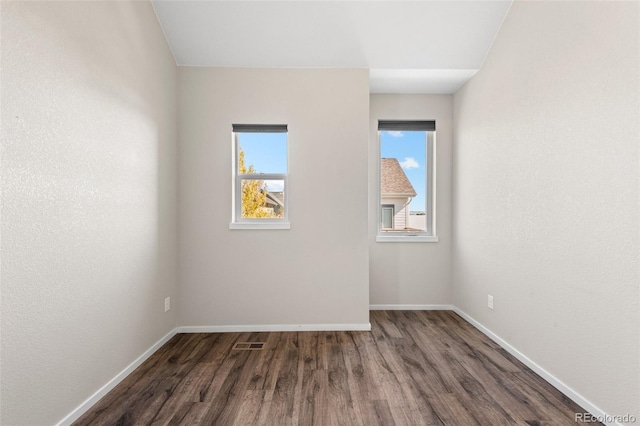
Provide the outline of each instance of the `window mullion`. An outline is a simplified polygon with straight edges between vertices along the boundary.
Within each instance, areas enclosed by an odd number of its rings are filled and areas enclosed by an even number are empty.
[[[238,177],[245,180],[283,180],[286,178],[287,174],[238,174],[237,177]]]

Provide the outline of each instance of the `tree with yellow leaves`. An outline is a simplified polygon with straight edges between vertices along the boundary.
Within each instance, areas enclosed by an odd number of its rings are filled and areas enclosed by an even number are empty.
[[[266,208],[267,191],[264,187],[264,181],[260,180],[243,180],[241,184],[242,186],[242,218],[267,218],[276,217],[271,209]],[[254,174],[255,170],[253,165],[246,166],[244,159],[244,151],[240,148],[238,160],[238,168],[239,174]]]

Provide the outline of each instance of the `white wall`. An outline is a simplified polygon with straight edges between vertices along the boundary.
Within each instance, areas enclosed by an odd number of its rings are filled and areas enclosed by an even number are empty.
[[[635,2],[523,2],[515,1],[481,71],[455,95],[454,304],[473,317],[609,415],[629,413],[639,416],[639,327],[640,321],[638,264],[639,254],[638,200],[639,118],[639,4]],[[495,297],[495,311],[487,310],[487,293]]]
[[[418,305],[451,304],[451,194],[453,97],[449,95],[396,95],[376,94],[370,96],[369,187],[369,250],[370,298],[373,305],[395,304]],[[436,206],[438,243],[376,243],[378,212],[379,153],[377,131],[377,123],[379,119],[436,119],[436,162]]]
[[[237,326],[241,325],[284,326],[335,324],[368,325],[368,277],[367,228],[363,218],[367,217],[367,175],[368,71],[363,69],[269,69],[180,67],[179,72],[179,106],[180,148],[179,152],[180,270],[181,294],[179,322],[181,326]],[[228,230],[231,218],[232,146],[231,125],[236,124],[287,124],[289,128],[289,206],[290,230]]]
[[[408,220],[408,226],[412,228],[422,229],[426,229],[426,215],[411,215],[410,213]]]
[[[176,295],[177,256],[175,82],[176,67],[149,2],[2,2],[2,35],[1,82],[2,110],[2,231],[1,254],[2,290],[2,402],[1,425],[50,425],[59,421],[176,326],[175,309],[164,314],[163,298]]]

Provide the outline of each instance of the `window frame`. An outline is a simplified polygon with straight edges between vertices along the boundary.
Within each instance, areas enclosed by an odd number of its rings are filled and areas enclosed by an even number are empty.
[[[436,232],[436,160],[436,130],[426,130],[413,128],[411,124],[420,122],[409,121],[397,121],[397,125],[393,130],[404,131],[425,131],[425,194],[425,231],[383,231],[382,224],[382,217],[381,170],[381,132],[388,131],[387,129],[377,130],[377,183],[376,187],[377,197],[377,207],[376,242],[439,242]],[[407,123],[405,128],[401,123]],[[380,120],[388,123],[388,120]]]
[[[233,125],[232,134],[232,208],[231,215],[232,219],[228,229],[290,229],[288,196],[289,188],[289,133],[287,125]],[[265,173],[243,174],[238,174],[239,150],[239,133],[286,133],[286,139],[287,173]],[[284,213],[282,218],[242,218],[242,180],[257,180],[261,181],[278,180],[283,181],[284,205]]]

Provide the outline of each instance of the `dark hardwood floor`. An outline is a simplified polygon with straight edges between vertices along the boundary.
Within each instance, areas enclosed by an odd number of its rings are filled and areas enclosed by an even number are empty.
[[[574,425],[574,413],[585,411],[453,312],[447,311],[371,311],[372,332],[295,332],[196,334],[179,334],[174,337],[78,420],[75,425],[302,425],[492,425]],[[264,350],[239,351],[231,349],[235,342],[266,342]]]

